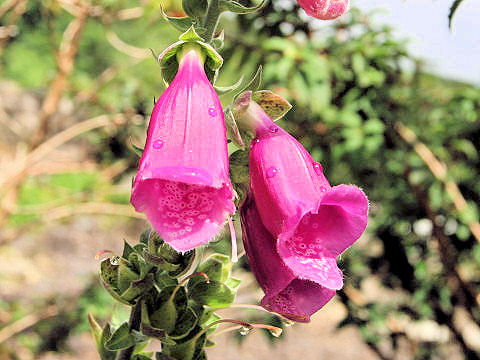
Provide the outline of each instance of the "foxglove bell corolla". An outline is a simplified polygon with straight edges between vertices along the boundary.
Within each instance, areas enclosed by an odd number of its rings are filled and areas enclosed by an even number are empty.
[[[178,251],[186,251],[207,242],[216,235],[225,221],[227,214],[234,212],[232,184],[229,179],[229,171],[226,132],[222,108],[218,96],[205,74],[201,49],[190,49],[183,52],[175,78],[156,103],[149,124],[146,143],[132,191],[131,202],[137,211],[144,212],[154,228],[165,241]]]
[[[336,258],[356,241],[364,231],[367,224],[368,201],[364,193],[357,187],[350,185],[340,185],[331,187],[323,173],[322,166],[312,158],[300,143],[273,122],[258,104],[251,101],[244,113],[241,121],[255,131],[255,137],[252,141],[249,160],[251,192],[262,224],[275,241],[275,249],[280,259],[297,279],[312,281],[325,288],[335,290],[343,287],[343,276],[337,265]],[[248,221],[246,227],[248,232]]]

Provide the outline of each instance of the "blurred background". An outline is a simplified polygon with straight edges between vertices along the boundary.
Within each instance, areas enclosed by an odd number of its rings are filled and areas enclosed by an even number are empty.
[[[264,87],[285,96],[294,107],[281,122],[322,164],[331,184],[352,183],[363,187],[371,202],[369,226],[363,237],[338,260],[345,277],[345,288],[306,325],[296,324],[277,340],[259,331],[244,337],[231,333],[218,336],[216,346],[207,350],[211,359],[368,359],[478,359],[480,355],[480,235],[479,212],[480,188],[480,36],[480,3],[466,0],[459,9],[450,33],[447,16],[451,1],[354,1],[351,11],[336,22],[311,21],[292,0],[273,0],[258,14],[239,17],[224,13],[220,26],[225,29],[226,46],[222,51],[225,61],[217,84],[226,86],[238,80],[239,74],[252,75],[260,63],[264,65]],[[163,91],[159,68],[148,47],[159,53],[180,35],[161,18],[160,2],[170,16],[183,16],[180,0],[3,0],[0,4],[0,359],[98,359],[87,321],[89,311],[100,321],[125,317],[126,310],[114,304],[98,282],[99,263],[93,257],[101,248],[120,252],[124,239],[134,244],[148,223],[129,206],[129,195],[138,160],[133,145],[143,146],[147,121],[155,100]],[[236,302],[258,303],[262,295],[242,257],[234,273],[243,280]],[[275,317],[229,309],[229,316],[279,323]],[[215,250],[227,251],[225,242],[218,242]],[[226,94],[221,101],[227,106],[232,98]],[[379,4],[388,10],[375,10]]]

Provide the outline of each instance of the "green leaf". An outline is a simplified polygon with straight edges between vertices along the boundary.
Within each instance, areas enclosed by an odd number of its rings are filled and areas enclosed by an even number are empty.
[[[187,307],[186,309],[177,320],[176,322],[174,331],[170,334],[169,334],[171,338],[175,340],[183,338],[188,335],[191,330],[197,325],[198,319],[195,313],[191,307]]]
[[[135,339],[130,333],[129,324],[125,322],[114,332],[110,338],[106,341],[105,346],[108,350],[119,350],[127,348],[136,344]]]
[[[283,117],[293,106],[285,99],[283,97],[268,90],[260,90],[262,91],[257,91],[252,94],[252,100],[253,100],[260,105],[273,121],[276,121]]]
[[[191,360],[197,359],[197,358],[201,353],[204,347],[206,340],[206,335],[204,334],[198,338],[194,337],[182,343],[178,343],[174,346],[163,346],[162,350],[166,354],[173,357],[174,359]],[[200,327],[197,331],[201,331]],[[196,333],[195,331],[192,333]]]
[[[450,11],[448,17],[449,24],[449,28],[452,29],[453,22],[453,18],[456,12],[461,4],[464,0],[455,0],[450,8]]]
[[[243,5],[238,2],[231,0],[224,0],[220,2],[220,7],[222,11],[229,11],[233,12],[237,14],[247,14],[255,12],[261,9],[265,6],[267,2],[266,0],[262,0],[258,5],[251,7],[247,7]]]
[[[116,351],[110,351],[105,348],[104,344],[107,339],[111,337],[110,329],[110,325],[107,323],[103,329],[99,325],[94,318],[92,314],[88,314],[88,318],[91,330],[94,337],[97,349],[101,360],[114,360],[116,356]]]
[[[161,11],[162,17],[172,25],[172,26],[181,31],[185,31],[192,26],[192,19],[188,17],[171,17],[166,14],[162,6],[161,7]]]
[[[225,281],[225,285],[226,285],[232,290],[237,291],[241,283],[241,280],[239,279],[234,278],[230,277]]]
[[[118,274],[118,279],[117,286],[120,292],[120,293],[124,291],[130,287],[131,282],[139,279],[139,274],[132,270],[131,265],[127,260],[121,258],[119,259]]]
[[[121,294],[121,298],[125,300],[130,302],[142,294],[150,290],[153,286],[153,274],[149,274],[144,278],[136,281],[132,281],[128,289]]]
[[[207,305],[216,308],[224,308],[229,306],[233,303],[235,296],[235,292],[226,285],[216,281],[210,281],[210,283],[203,282],[196,285],[192,288],[190,295],[191,299],[202,305]]]

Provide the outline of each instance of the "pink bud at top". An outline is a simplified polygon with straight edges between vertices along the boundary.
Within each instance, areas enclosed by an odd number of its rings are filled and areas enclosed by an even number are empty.
[[[308,15],[322,20],[328,20],[335,19],[344,14],[348,10],[349,0],[297,0],[299,5],[303,8]]]
[[[132,191],[131,202],[137,211],[144,212],[154,228],[165,241],[178,251],[186,251],[207,242],[216,235],[225,221],[227,214],[234,212],[232,184],[229,179],[229,170],[226,131],[222,109],[218,96],[206,76],[200,51],[195,48],[183,52],[175,78],[156,103],[149,124],[146,143]]]
[[[242,121],[247,122],[255,129],[256,138],[252,142],[249,161],[251,190],[263,225],[276,241],[276,249],[283,262],[297,278],[310,280],[328,289],[340,289],[343,285],[342,274],[337,265],[336,258],[356,241],[366,228],[367,223],[368,201],[364,193],[357,187],[350,185],[340,185],[331,187],[323,172],[322,166],[313,159],[300,143],[273,122],[258,104],[251,102]]]

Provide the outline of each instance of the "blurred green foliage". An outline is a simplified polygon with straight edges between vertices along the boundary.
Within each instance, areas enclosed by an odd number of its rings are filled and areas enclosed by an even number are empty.
[[[468,313],[466,324],[480,324],[479,298],[480,282],[480,246],[469,227],[479,221],[480,185],[478,178],[480,170],[480,90],[470,85],[443,79],[425,72],[420,61],[408,53],[405,40],[398,38],[390,27],[376,24],[374,14],[363,14],[354,8],[338,22],[319,27],[317,22],[305,22],[294,5],[286,9],[273,2],[258,14],[239,18],[231,16],[220,21],[226,33],[224,55],[225,64],[220,73],[218,85],[228,85],[235,82],[240,74],[253,74],[260,63],[264,65],[264,88],[279,93],[290,101],[294,107],[279,123],[301,141],[317,161],[321,162],[331,183],[352,183],[362,186],[371,201],[370,220],[366,236],[340,260],[347,286],[339,294],[349,313],[339,326],[357,326],[367,343],[382,359],[394,358],[408,349],[415,359],[444,358],[453,349],[467,359],[479,358],[479,349],[469,341],[456,319],[460,310]],[[116,50],[104,35],[111,29],[125,42],[139,48],[153,48],[158,53],[180,35],[162,20],[158,8],[160,1],[143,1],[144,12],[139,18],[113,22],[101,17],[89,19],[82,37],[67,95],[74,102],[77,113],[84,118],[106,113],[133,113],[148,116],[163,87],[158,66],[152,58],[139,60]],[[9,41],[0,60],[1,75],[35,91],[47,88],[56,71],[53,51],[71,17],[53,1],[28,1],[26,11],[18,21],[19,34]],[[118,203],[128,203],[128,193],[117,193],[95,173],[51,175],[31,178],[22,185],[18,202],[20,206],[37,205],[75,197],[81,192],[91,199],[100,199]],[[145,129],[143,124],[113,130],[99,130],[87,135],[90,155],[103,167],[124,159],[129,166],[124,173],[135,169],[137,157],[128,147],[131,135],[140,144]],[[447,179],[457,184],[469,205],[459,213],[446,190],[445,184],[433,175],[424,161],[398,132],[398,123],[408,127],[447,168]],[[82,297],[82,309],[95,307],[95,316],[104,308],[104,293],[94,292],[92,296]],[[97,1],[108,13],[139,5],[138,0]],[[21,226],[37,218],[27,213],[10,217],[10,225]],[[414,337],[412,328],[428,321],[434,322],[433,330]],[[86,330],[85,310],[73,310],[81,325],[72,325],[76,329]],[[179,3],[163,3],[168,10],[178,13]],[[80,91],[96,94],[87,101],[77,96]],[[114,74],[107,82],[101,80],[107,69]],[[437,334],[444,329],[448,330],[447,340]],[[231,102],[231,96],[221,98],[225,106]],[[45,346],[29,344],[38,351]]]

